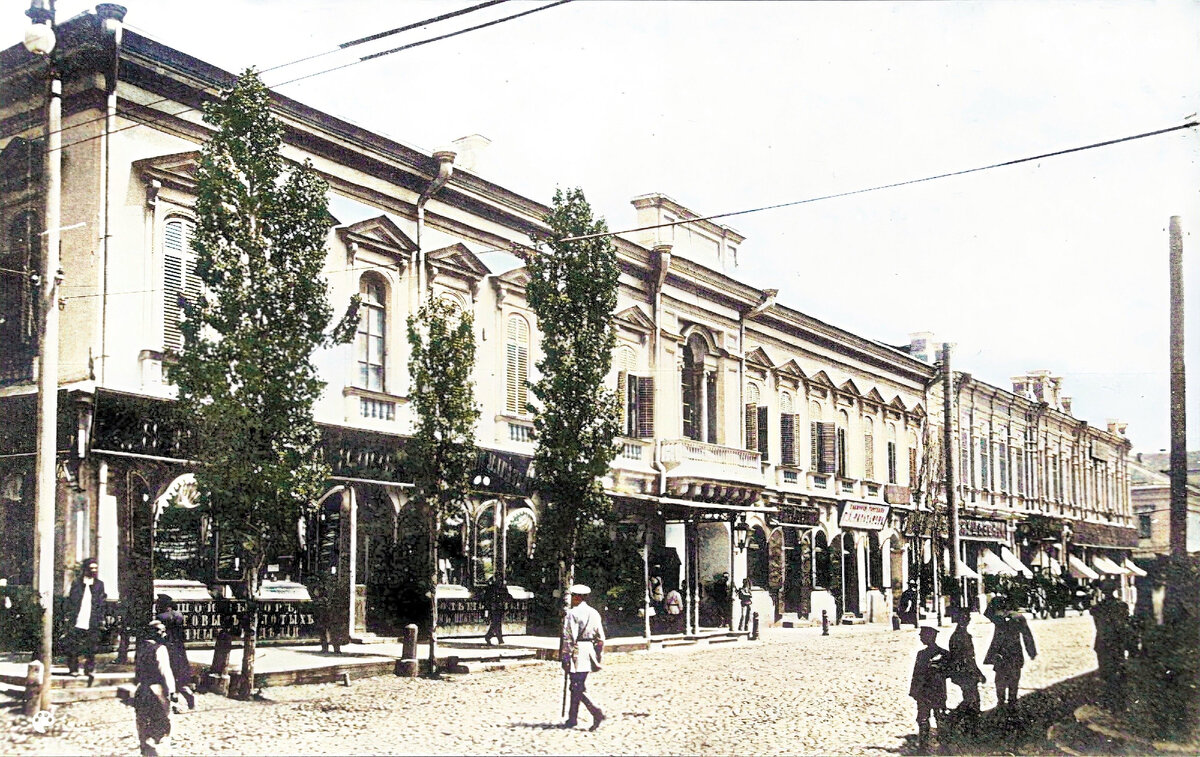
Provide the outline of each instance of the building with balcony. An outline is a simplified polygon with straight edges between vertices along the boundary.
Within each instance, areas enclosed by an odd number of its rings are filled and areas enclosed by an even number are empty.
[[[932,552],[928,512],[940,502],[924,471],[933,469],[926,439],[941,433],[939,372],[914,349],[887,346],[808,316],[734,276],[738,257],[755,253],[741,233],[710,221],[661,193],[633,199],[638,226],[697,219],[614,240],[621,269],[610,385],[622,399],[622,430],[605,488],[646,558],[645,572],[670,588],[685,587],[686,629],[730,625],[734,616],[729,585],[749,576],[763,621],[831,616],[885,622],[901,586],[920,575]],[[496,576],[518,585],[536,542],[540,505],[529,472],[535,441],[529,391],[540,355],[538,324],[524,296],[528,275],[516,251],[528,250],[549,208],[454,165],[453,152],[425,153],[274,94],[288,161],[311,160],[329,186],[328,282],[335,309],[358,293],[363,301],[356,340],[316,357],[327,387],[315,410],[332,475],[328,489],[301,525],[302,551],[272,560],[268,577],[280,583],[329,582],[339,620],[353,634],[388,633],[392,556],[424,528],[411,507],[403,450],[414,421],[408,395],[406,320],[424,295],[446,298],[473,315],[477,339],[478,462],[471,505],[449,520],[439,577],[448,596],[464,596]],[[120,75],[107,94],[104,67],[105,38],[95,15],[84,14],[60,25],[60,66],[64,78],[63,286],[56,577],[62,591],[82,558],[96,555],[111,596],[142,603],[166,580],[195,589],[228,579],[210,524],[195,507],[188,433],[172,418],[171,355],[181,348],[179,302],[198,291],[191,248],[198,150],[209,132],[195,109],[233,81],[231,74],[127,29],[117,51]],[[1125,438],[1073,418],[1050,377],[1033,376],[1010,392],[959,375],[964,564],[974,571],[1001,564],[1070,566],[1099,556],[1122,562],[1130,519]],[[0,432],[0,574],[11,583],[31,582],[36,327],[33,313],[41,223],[45,64],[19,46],[0,52],[0,208],[4,234],[0,407],[9,421]],[[483,633],[464,615],[456,631]]]

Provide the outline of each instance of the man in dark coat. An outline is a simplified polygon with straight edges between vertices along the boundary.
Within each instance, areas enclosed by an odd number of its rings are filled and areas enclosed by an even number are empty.
[[[65,641],[68,669],[71,676],[79,675],[79,656],[84,657],[84,671],[87,676],[89,687],[94,681],[95,658],[100,628],[103,620],[106,595],[104,584],[98,577],[98,564],[94,558],[87,558],[82,562],[80,573],[71,586],[67,600],[65,618],[68,624]]]
[[[911,623],[915,628],[918,624],[918,600],[915,582],[910,582],[907,588],[900,594],[899,601],[898,613],[901,623]]]
[[[1104,685],[1105,703],[1110,709],[1121,709],[1125,703],[1125,654],[1132,638],[1128,607],[1118,596],[1119,584],[1113,579],[1104,585],[1104,598],[1090,609],[1095,626],[1094,648],[1096,653],[1099,676]]]
[[[949,658],[948,671],[950,680],[962,691],[962,700],[955,712],[956,719],[961,720],[964,726],[978,717],[980,710],[980,700],[979,685],[986,680],[976,661],[973,639],[969,631],[970,611],[962,607],[954,611],[955,629],[950,638],[948,647]]]
[[[484,597],[489,619],[489,627],[485,634],[485,643],[490,646],[492,637],[496,638],[499,645],[504,645],[503,628],[505,601],[509,598],[508,590],[501,581],[499,577],[495,577],[485,590]]]
[[[938,629],[927,626],[919,629],[920,639],[924,646],[917,654],[915,658],[909,694],[917,703],[918,747],[923,750],[928,747],[931,725],[929,716],[934,715],[940,729],[945,715],[947,696],[946,682],[949,651],[936,645]]]
[[[140,635],[135,661],[135,678],[136,688],[133,698],[133,704],[141,754],[153,756],[166,747],[172,730],[171,715],[171,704],[177,697],[166,642],[166,629],[160,620],[152,620]]]
[[[164,625],[166,636],[166,644],[169,660],[175,683],[175,690],[184,696],[189,709],[195,709],[195,695],[192,685],[193,679],[191,665],[186,652],[186,638],[183,615],[177,610],[171,597],[160,593],[156,600],[156,619]]]
[[[1026,650],[1030,659],[1036,658],[1037,652],[1033,637],[1025,617],[1015,610],[1007,597],[998,596],[988,605],[987,616],[995,626],[992,640],[984,659],[984,664],[993,665],[998,706],[1012,704],[1016,702]]]

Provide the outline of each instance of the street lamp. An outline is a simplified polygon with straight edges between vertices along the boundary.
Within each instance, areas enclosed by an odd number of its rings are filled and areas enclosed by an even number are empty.
[[[35,506],[35,545],[36,587],[42,607],[42,630],[38,655],[44,667],[37,709],[48,711],[52,661],[53,623],[53,591],[55,520],[57,485],[56,465],[57,449],[57,397],[59,333],[57,291],[62,275],[59,265],[59,251],[61,196],[61,81],[52,55],[55,45],[53,0],[33,0],[26,14],[32,22],[25,35],[24,44],[29,52],[47,58],[50,83],[47,101],[45,179],[45,239],[41,246],[41,282],[37,420]]]
[[[745,517],[743,514],[733,525],[734,536],[739,552],[746,550],[749,538],[750,531]]]

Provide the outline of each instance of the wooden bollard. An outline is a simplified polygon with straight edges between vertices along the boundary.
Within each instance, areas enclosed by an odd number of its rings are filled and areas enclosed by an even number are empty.
[[[404,630],[404,637],[402,653],[402,659],[397,662],[395,673],[400,676],[407,677],[416,677],[419,672],[419,663],[417,659],[417,647],[418,629],[417,624],[408,624]]]
[[[41,661],[34,660],[28,663],[25,679],[25,695],[24,714],[30,717],[34,716],[40,709],[41,697],[43,686],[48,685],[44,677],[45,668]]]

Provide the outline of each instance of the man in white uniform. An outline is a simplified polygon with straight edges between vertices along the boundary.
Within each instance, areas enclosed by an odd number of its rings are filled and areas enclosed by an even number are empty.
[[[594,719],[589,730],[595,731],[606,717],[586,694],[586,680],[589,673],[600,669],[605,637],[601,618],[599,612],[587,604],[586,599],[591,590],[586,585],[576,584],[570,588],[571,607],[565,614],[561,639],[561,650],[563,670],[569,675],[570,701],[569,717],[562,727],[571,728],[576,727],[579,707],[582,702]]]

